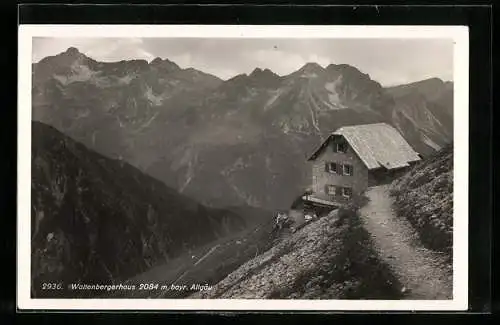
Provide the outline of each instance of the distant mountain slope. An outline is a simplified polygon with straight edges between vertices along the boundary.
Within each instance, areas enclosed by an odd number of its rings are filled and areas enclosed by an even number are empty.
[[[413,147],[424,155],[431,154],[449,141],[452,134],[450,115],[443,113],[440,107],[447,97],[432,93],[426,83],[406,87],[402,86],[386,89],[368,75],[347,64],[331,64],[325,67],[312,62],[288,75],[280,76],[268,69],[255,69],[251,74],[241,74],[225,81],[193,69],[182,69],[176,64],[166,59],[124,61],[112,63],[97,62],[72,49],[34,64],[33,103],[33,118],[51,125],[66,134],[108,157],[121,158],[179,191],[207,205],[220,207],[245,204],[266,208],[286,208],[311,182],[310,167],[306,162],[307,155],[332,131],[344,125],[386,122],[396,127]],[[424,88],[421,93],[414,90]],[[452,107],[445,110],[452,112]]]
[[[439,150],[453,140],[453,82],[444,82],[437,78],[432,78],[404,85],[387,88],[387,92],[394,98],[396,104],[393,114],[393,122],[402,129],[408,129],[415,130],[419,135],[422,140],[422,144],[417,144],[417,149],[426,153],[433,153],[421,146],[425,144],[435,150]]]
[[[401,217],[408,219],[413,226],[418,232],[421,240],[424,245],[433,250],[443,252],[451,258],[453,245],[452,241],[453,235],[453,145],[451,144],[422,162],[392,184],[396,210]]]
[[[417,92],[423,95],[429,101],[441,104],[446,112],[450,114],[453,114],[452,106],[453,82],[449,81],[444,81],[438,78],[431,78],[420,81],[386,88],[391,94],[391,95],[399,97],[412,93]]]
[[[167,261],[187,249],[196,247],[245,228],[245,220],[231,211],[207,208],[167,187],[159,181],[144,174],[127,163],[107,158],[90,150],[51,127],[38,122],[32,122],[32,211],[31,216],[32,236],[32,281],[33,293],[36,297],[63,294],[59,291],[41,290],[41,282],[52,282],[98,284],[111,284],[133,276],[153,266]],[[80,292],[83,296],[96,293]]]

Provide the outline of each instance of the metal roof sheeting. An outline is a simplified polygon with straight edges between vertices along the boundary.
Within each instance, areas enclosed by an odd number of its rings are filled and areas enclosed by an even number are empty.
[[[385,123],[377,123],[373,124],[358,125],[342,127],[333,133],[335,135],[340,135],[344,137],[369,170],[381,167],[392,169],[408,166],[410,162],[419,161],[420,157],[405,140],[398,131],[391,126]]]

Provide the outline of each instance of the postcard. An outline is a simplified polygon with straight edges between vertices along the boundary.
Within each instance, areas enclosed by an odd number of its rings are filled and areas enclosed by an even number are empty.
[[[18,308],[24,310],[199,310],[203,311],[272,310],[302,311],[467,310],[468,282],[468,28],[463,26],[345,26],[145,25],[19,25],[18,180]]]

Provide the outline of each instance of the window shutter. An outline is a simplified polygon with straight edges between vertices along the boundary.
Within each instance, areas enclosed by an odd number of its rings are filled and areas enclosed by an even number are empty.
[[[350,169],[351,175],[354,175],[354,169],[352,165],[350,165]]]
[[[337,174],[342,176],[344,174],[343,171],[343,165],[341,164],[336,164],[336,168]]]
[[[331,171],[329,169],[329,163],[326,162],[325,165],[325,171],[327,172]]]
[[[342,194],[342,187],[338,186],[336,188],[336,196],[341,196]]]
[[[324,190],[325,194],[329,194],[328,188],[329,189],[328,185],[325,185]]]

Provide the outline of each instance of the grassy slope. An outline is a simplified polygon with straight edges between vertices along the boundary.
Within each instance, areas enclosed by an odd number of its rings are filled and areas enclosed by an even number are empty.
[[[323,243],[321,248],[325,253],[325,260],[316,267],[301,273],[295,278],[292,286],[279,289],[271,293],[269,298],[328,299],[402,299],[401,285],[385,263],[379,259],[373,247],[370,236],[362,226],[358,216],[347,211],[342,211],[336,224],[344,230],[340,234],[340,244],[337,251],[332,250],[333,246],[328,242]]]
[[[393,182],[391,194],[394,196],[396,212],[402,217],[407,218],[412,225],[417,231],[424,246],[435,251],[442,252],[451,258],[452,250],[453,216],[453,147],[450,145],[420,163],[402,177]]]
[[[307,224],[296,232],[284,237],[270,249],[259,256],[247,262],[207,292],[193,294],[190,298],[255,298],[278,299],[397,299],[404,298],[400,291],[401,286],[389,269],[376,255],[370,237],[361,225],[358,215],[352,210],[341,210]]]

